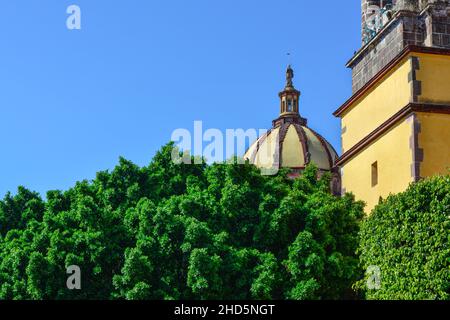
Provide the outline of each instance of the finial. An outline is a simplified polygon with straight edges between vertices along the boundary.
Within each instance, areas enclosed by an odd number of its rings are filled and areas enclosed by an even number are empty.
[[[279,93],[280,101],[280,117],[273,122],[274,127],[281,124],[288,123],[294,123],[304,125],[306,125],[306,119],[302,118],[299,113],[299,100],[301,95],[300,91],[296,90],[293,84],[294,72],[290,64],[289,64],[286,71],[286,86],[283,91]]]
[[[286,72],[286,88],[293,88],[293,84],[294,72],[290,65],[289,65]]]

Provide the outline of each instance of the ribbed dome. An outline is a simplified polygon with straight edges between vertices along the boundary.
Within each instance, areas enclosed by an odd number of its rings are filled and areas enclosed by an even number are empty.
[[[333,147],[324,138],[314,131],[308,128],[306,119],[300,116],[299,109],[299,101],[301,92],[295,89],[293,84],[294,72],[290,65],[286,72],[286,85],[283,91],[279,93],[280,103],[280,114],[278,118],[273,121],[273,128],[257,140],[247,151],[243,157],[261,169],[267,169],[269,173],[275,173],[281,168],[291,168],[293,172],[290,175],[294,177],[301,173],[308,164],[313,163],[322,171],[333,171],[336,182],[332,190],[339,191],[338,182],[339,178],[334,163],[337,158],[337,154]]]
[[[337,154],[333,147],[320,135],[306,126],[296,123],[284,123],[270,130],[256,141],[248,150],[243,159],[248,159],[251,163],[261,168],[269,169],[290,168],[300,172],[311,162],[315,164],[320,170],[330,171],[333,167]]]

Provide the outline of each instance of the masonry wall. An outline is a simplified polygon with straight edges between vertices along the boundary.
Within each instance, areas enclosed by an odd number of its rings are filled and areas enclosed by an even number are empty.
[[[422,45],[424,40],[423,32],[419,28],[419,23],[416,16],[408,14],[396,20],[391,22],[375,40],[365,50],[358,58],[353,61],[351,65],[352,71],[352,89],[353,93],[357,92],[401,52],[407,45]]]
[[[360,89],[391,61],[397,55],[408,45],[432,47],[445,48],[450,48],[450,4],[445,2],[440,2],[429,5],[422,13],[407,11],[399,11],[385,28],[379,32],[375,38],[358,52],[348,65],[352,70],[352,89],[354,94]],[[363,15],[363,25],[364,23],[364,13]]]
[[[381,5],[381,1],[379,0],[362,0],[361,3],[361,10],[362,16],[361,21],[362,39],[363,37],[363,31],[366,24],[367,19],[367,15],[369,7],[373,5],[379,6]]]

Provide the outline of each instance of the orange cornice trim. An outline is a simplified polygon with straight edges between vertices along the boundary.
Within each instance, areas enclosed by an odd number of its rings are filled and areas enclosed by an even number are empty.
[[[360,141],[347,151],[340,157],[336,161],[335,165],[340,166],[344,164],[364,149],[371,143],[377,139],[398,123],[399,121],[403,119],[410,114],[414,112],[424,112],[433,113],[450,114],[450,105],[430,104],[414,103],[410,103],[403,108]]]

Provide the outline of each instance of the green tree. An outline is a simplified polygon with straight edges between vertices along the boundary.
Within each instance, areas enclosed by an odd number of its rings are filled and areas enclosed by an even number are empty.
[[[257,168],[249,164],[177,164],[172,161],[173,144],[168,144],[159,151],[148,166],[141,168],[122,158],[115,170],[99,172],[93,181],[83,181],[66,191],[49,191],[45,201],[36,194],[20,187],[16,196],[9,194],[0,203],[0,299],[335,299],[352,297],[351,286],[360,276],[356,253],[359,225],[363,215],[363,204],[355,201],[350,194],[338,199],[330,194],[330,175],[320,175],[314,166],[308,167],[301,178],[294,180],[288,179],[286,170],[273,177],[262,176]],[[70,291],[66,287],[66,268],[75,264],[81,268],[82,289]]]
[[[410,186],[406,192],[390,196],[379,204],[364,222],[361,231],[361,242],[359,250],[361,257],[361,263],[364,269],[374,266],[380,269],[380,287],[369,289],[366,284],[367,280],[374,276],[370,271],[364,279],[357,283],[357,287],[364,292],[368,299],[450,299],[450,176],[445,176],[432,177]]]
[[[19,187],[17,193],[14,197],[9,193],[4,197],[3,201],[0,201],[0,236],[5,235],[9,231],[15,229],[25,229],[28,223],[41,220],[45,209],[44,207],[44,203],[38,194],[30,191],[23,187]]]

